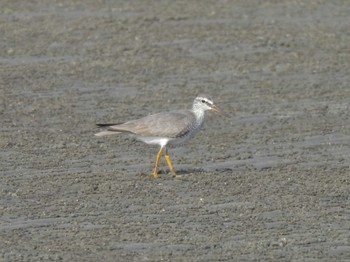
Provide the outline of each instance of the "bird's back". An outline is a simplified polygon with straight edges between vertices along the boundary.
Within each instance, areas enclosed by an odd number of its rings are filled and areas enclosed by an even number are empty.
[[[197,124],[197,120],[193,112],[189,110],[178,110],[180,111],[164,112],[147,116],[136,120],[132,120],[119,125],[110,126],[109,130],[113,131],[122,132],[129,132],[135,134],[139,136],[150,137],[161,137],[176,138],[180,138],[187,135],[192,129],[196,128]]]

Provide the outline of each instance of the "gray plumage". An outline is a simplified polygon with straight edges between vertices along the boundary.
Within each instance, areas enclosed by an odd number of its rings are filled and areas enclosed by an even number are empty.
[[[176,174],[172,167],[166,146],[168,144],[177,144],[182,143],[191,138],[199,131],[203,124],[205,111],[210,110],[221,112],[219,108],[213,104],[211,97],[203,94],[196,97],[193,102],[192,108],[188,110],[182,110],[166,112],[151,115],[138,119],[119,124],[97,124],[101,127],[107,127],[107,130],[94,134],[97,136],[103,136],[124,133],[128,133],[134,135],[137,139],[149,144],[158,144],[160,149],[157,155],[153,176],[157,177],[158,162],[164,147],[165,149],[165,158],[172,174],[176,177]]]
[[[138,119],[119,124],[97,124],[102,127],[108,127],[107,131],[103,131],[95,135],[100,136],[111,135],[121,133],[130,133],[147,143],[148,138],[166,138],[174,143],[178,142],[182,142],[194,136],[200,129],[203,123],[204,117],[204,111],[212,109],[218,108],[214,106],[211,97],[203,94],[196,97],[193,103],[192,109],[166,112],[151,115]]]
[[[178,111],[166,112],[150,115],[137,120],[133,120],[120,124],[114,125],[110,125],[106,131],[113,131],[109,134],[124,132],[146,137],[161,137],[176,138],[180,138],[186,135],[191,129],[196,128],[197,123],[195,114],[189,110],[180,110]]]

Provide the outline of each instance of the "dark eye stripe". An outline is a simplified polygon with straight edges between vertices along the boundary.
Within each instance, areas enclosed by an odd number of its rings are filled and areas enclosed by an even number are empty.
[[[211,103],[207,100],[203,99],[199,99],[200,101],[200,102],[204,103],[209,106],[210,106],[213,104]]]

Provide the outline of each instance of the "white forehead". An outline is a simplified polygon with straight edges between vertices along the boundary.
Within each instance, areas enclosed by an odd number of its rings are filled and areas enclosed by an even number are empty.
[[[206,95],[198,95],[196,98],[196,100],[200,101],[205,100],[207,103],[212,104],[213,104],[212,98],[210,96]]]

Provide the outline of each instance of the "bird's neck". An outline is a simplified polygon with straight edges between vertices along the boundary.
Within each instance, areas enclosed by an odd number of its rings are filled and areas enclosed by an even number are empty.
[[[203,110],[194,106],[192,109],[193,112],[195,116],[198,123],[202,123],[204,119],[205,113]]]

